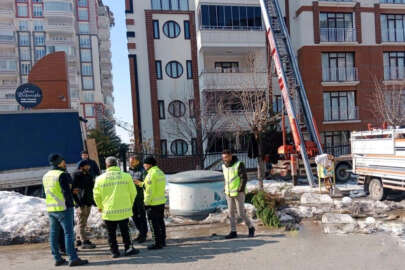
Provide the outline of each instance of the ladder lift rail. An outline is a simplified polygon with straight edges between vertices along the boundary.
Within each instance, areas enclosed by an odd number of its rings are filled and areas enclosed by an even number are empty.
[[[261,8],[266,29],[266,34],[270,48],[270,53],[275,65],[278,77],[278,81],[285,106],[288,116],[293,137],[296,149],[300,152],[308,179],[310,186],[314,185],[315,181],[314,175],[313,175],[306,149],[304,139],[300,129],[297,123],[296,113],[289,92],[289,88],[287,79],[278,49],[274,33],[270,21],[270,16],[265,0],[260,0]],[[285,28],[285,24],[282,24],[282,16],[277,0],[266,0],[271,1],[278,7],[275,11],[277,15],[277,19],[281,26]],[[294,54],[291,55],[291,47],[288,51],[290,60],[295,58]],[[285,40],[289,40],[289,37],[283,30]],[[300,71],[294,71],[295,75],[298,72]],[[306,104],[302,104],[304,108]],[[321,147],[319,150],[322,151]]]

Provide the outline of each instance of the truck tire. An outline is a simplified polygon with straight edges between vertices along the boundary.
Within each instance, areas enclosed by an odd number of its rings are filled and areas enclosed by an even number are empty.
[[[335,170],[336,181],[338,182],[345,183],[351,178],[351,173],[347,171],[352,169],[350,165],[346,163],[342,163],[338,165]]]
[[[386,190],[383,187],[382,181],[376,178],[372,178],[369,184],[369,194],[370,198],[376,201],[381,201],[385,199],[387,194]]]

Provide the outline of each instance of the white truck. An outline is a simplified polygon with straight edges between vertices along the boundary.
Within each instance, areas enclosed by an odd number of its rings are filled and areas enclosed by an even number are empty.
[[[358,184],[364,185],[364,190],[373,200],[381,200],[385,199],[387,194],[390,190],[405,191],[405,129],[381,129],[369,131],[351,132],[351,147],[352,153],[353,173],[358,175]]]

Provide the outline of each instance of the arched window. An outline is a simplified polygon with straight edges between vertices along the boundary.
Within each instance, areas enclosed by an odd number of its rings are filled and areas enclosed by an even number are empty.
[[[175,38],[179,36],[181,31],[180,28],[179,24],[174,21],[167,21],[163,26],[163,31],[165,35],[169,38]]]
[[[174,141],[173,141],[171,145],[171,152],[175,155],[186,155],[186,154],[188,150],[188,145],[186,141],[179,139]]]
[[[175,117],[180,117],[184,116],[186,111],[186,107],[184,103],[178,100],[175,100],[169,104],[169,108],[168,109],[170,114]]]
[[[183,73],[183,68],[181,64],[179,62],[175,61],[172,61],[167,64],[165,69],[168,76],[172,78],[179,78]]]

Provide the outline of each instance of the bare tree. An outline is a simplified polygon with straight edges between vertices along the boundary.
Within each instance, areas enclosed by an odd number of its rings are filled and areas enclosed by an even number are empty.
[[[399,126],[405,124],[405,81],[401,81],[400,83],[393,85],[386,85],[374,78],[374,83],[375,87],[370,94],[370,110],[374,117],[378,125],[385,123],[392,126]]]

